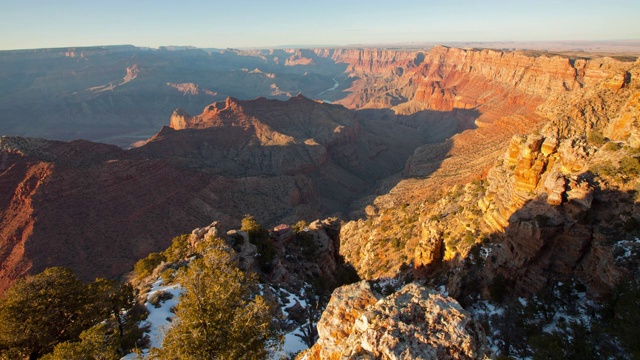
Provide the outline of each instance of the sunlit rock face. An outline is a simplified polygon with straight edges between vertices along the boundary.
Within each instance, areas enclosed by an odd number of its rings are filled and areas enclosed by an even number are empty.
[[[318,325],[319,340],[311,349],[302,354],[300,358],[313,359],[360,359],[364,358],[383,359],[481,359],[490,354],[487,348],[484,330],[455,300],[415,284],[408,284],[397,292],[384,298],[372,291],[365,281],[336,289]]]

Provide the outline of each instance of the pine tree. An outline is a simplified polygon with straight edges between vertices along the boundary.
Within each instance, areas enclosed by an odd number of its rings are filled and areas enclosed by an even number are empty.
[[[103,279],[98,279],[89,285],[82,283],[68,268],[47,268],[40,274],[17,281],[4,295],[0,300],[0,359],[36,359],[56,349],[56,359],[69,358],[66,354],[76,353],[80,354],[87,349],[97,349],[96,354],[114,344],[115,352],[103,354],[97,357],[78,357],[84,359],[106,359],[110,356],[118,358],[136,345],[143,332],[138,326],[138,322],[147,315],[140,312],[136,302],[135,293],[131,285]]]
[[[118,352],[119,343],[117,333],[108,329],[110,326],[106,323],[101,323],[81,333],[79,342],[65,342],[57,345],[52,353],[45,355],[41,360],[117,360],[122,357]]]
[[[274,326],[270,309],[271,305],[257,291],[257,281],[254,275],[245,274],[233,263],[232,250],[221,239],[213,239],[202,258],[194,260],[187,268],[178,275],[178,280],[184,288],[184,292],[176,309],[175,323],[166,334],[162,349],[153,349],[151,358],[168,359],[263,359],[267,357],[269,348],[277,347],[281,342],[281,336]]]
[[[0,354],[5,357],[36,359],[52,350],[57,343],[77,338],[83,330],[92,326],[102,315],[86,311],[89,304],[85,291],[86,287],[70,270],[58,267],[47,269],[38,275],[18,281],[6,292],[0,302]]]

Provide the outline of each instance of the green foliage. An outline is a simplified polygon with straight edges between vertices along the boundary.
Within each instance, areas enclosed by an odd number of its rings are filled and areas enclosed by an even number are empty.
[[[557,334],[552,334],[541,332],[530,336],[529,341],[530,344],[534,350],[534,359],[552,359],[563,360],[563,349],[564,345],[562,337]]]
[[[465,244],[470,246],[474,244],[475,242],[475,237],[472,231],[468,230],[466,230],[463,240]]]
[[[264,240],[268,238],[269,234],[267,230],[263,228],[260,224],[259,225],[252,215],[247,215],[242,219],[241,226],[241,230],[246,232],[249,236],[250,241],[255,244],[255,242],[259,242],[260,240]]]
[[[627,147],[629,155],[635,157],[640,156],[640,147]]]
[[[538,227],[543,228],[541,227],[546,227],[550,226],[551,219],[547,216],[542,214],[539,214],[535,216],[535,221]]]
[[[164,261],[166,261],[166,256],[162,253],[152,252],[146,257],[140,260],[135,264],[134,269],[135,274],[138,279],[142,279],[152,274],[153,270]]]
[[[636,178],[640,175],[640,162],[637,158],[633,157],[625,157],[620,160],[619,167],[619,171],[621,176],[626,180]]]
[[[193,261],[186,269],[181,270],[178,279],[185,290],[176,309],[175,325],[167,332],[162,349],[151,349],[151,359],[263,359],[268,357],[268,348],[276,346],[281,343],[281,336],[273,325],[271,313],[272,305],[263,297],[257,294],[257,281],[255,276],[246,274],[234,265],[232,259],[232,250],[221,239],[212,239],[212,245],[202,257]]]
[[[496,302],[501,303],[504,299],[506,294],[507,288],[506,278],[499,274],[494,278],[493,283],[490,287],[490,295],[492,300]]]
[[[357,282],[361,280],[357,272],[353,266],[349,264],[344,264],[338,268],[336,276],[337,287],[350,284]]]
[[[262,270],[269,273],[272,269],[273,261],[277,255],[277,251],[272,241],[269,237],[269,232],[265,229],[250,215],[246,215],[242,220],[241,230],[245,231],[249,235],[249,239],[252,244],[256,245],[259,254],[258,261]]]
[[[176,262],[186,258],[191,252],[191,247],[189,243],[190,234],[183,234],[172,239],[172,243],[170,247],[166,249],[163,253],[165,258],[167,262]]]
[[[604,144],[606,141],[606,139],[602,133],[598,131],[594,130],[595,131],[591,131],[587,137],[587,141],[592,145],[596,146],[600,146]]]
[[[260,241],[256,243],[257,249],[259,255],[258,262],[262,270],[267,273],[271,271],[272,269],[274,259],[277,257],[277,250],[274,245],[271,239],[267,238],[267,239]]]
[[[602,356],[598,356],[594,350],[594,345],[597,340],[592,337],[590,331],[587,330],[584,325],[572,322],[566,326],[572,334],[572,338],[567,337],[564,332],[555,331],[551,333],[544,332],[540,332],[530,335],[528,342],[533,352],[533,359],[539,360],[554,359],[562,360],[567,359],[584,360],[604,358]]]
[[[608,151],[617,151],[621,149],[622,147],[619,143],[613,142],[608,142],[604,148],[604,149]]]
[[[484,266],[485,262],[484,259],[481,254],[482,245],[480,244],[476,244],[471,247],[469,251],[469,255],[475,266],[480,267]]]
[[[165,269],[160,275],[163,281],[164,286],[165,285],[172,284],[175,280],[176,270],[170,268]]]
[[[303,251],[303,255],[308,259],[312,259],[315,255],[318,249],[318,247],[312,233],[304,231],[296,233],[296,240],[302,247]]]
[[[101,337],[96,333],[101,332],[104,342],[101,346],[115,341],[115,349],[126,351],[135,346],[142,333],[137,324],[146,314],[131,309],[126,315],[122,310],[135,308],[136,295],[131,285],[103,279],[99,279],[87,285],[78,280],[70,270],[63,268],[50,268],[37,275],[18,281],[8,290],[0,301],[0,358],[38,358],[56,349],[49,359],[108,359],[112,357],[73,357],[68,354],[88,354],[88,346],[98,346],[95,340]],[[103,327],[93,327],[102,321]]]
[[[630,233],[640,230],[640,222],[636,219],[633,217],[629,217],[624,223],[623,228],[625,232]]]
[[[623,346],[629,350],[635,359],[640,358],[640,328],[640,296],[640,281],[635,279],[622,282],[612,294],[608,300],[606,305],[602,312],[602,316],[605,323],[614,335],[618,337]]]
[[[621,159],[617,167],[613,165],[611,161],[608,160],[600,164],[594,166],[590,168],[590,171],[599,175],[602,176],[602,175],[616,179],[625,183],[640,176],[640,162],[637,158],[628,156]]]
[[[308,228],[309,224],[304,220],[299,220],[292,228],[295,233],[298,233],[302,232],[305,228]]]
[[[85,286],[70,270],[63,268],[50,268],[37,275],[17,282],[8,290],[0,301],[0,349],[12,349],[22,357],[37,358],[51,351],[55,345],[60,342],[77,339],[81,332],[99,320],[102,314],[91,311],[89,299],[86,295]]]
[[[601,176],[603,175],[607,176],[612,177],[616,175],[616,169],[610,160],[608,160],[600,164],[595,165],[590,168],[590,171]]]
[[[52,353],[45,355],[41,360],[117,360],[122,357],[118,352],[119,343],[116,332],[110,330],[107,324],[101,323],[81,333],[79,342],[66,342],[58,344]]]
[[[143,333],[143,329],[139,328],[138,323],[146,318],[147,314],[146,308],[138,304],[136,300],[137,296],[137,292],[131,284],[103,279],[96,279],[94,282],[88,285],[87,297],[91,299],[91,307],[93,312],[101,314],[100,318],[109,326],[107,329],[114,332],[119,345],[119,349],[125,352],[144,344],[144,340],[141,341]],[[128,312],[123,312],[124,308]]]
[[[232,245],[234,249],[234,250],[238,251],[244,243],[244,236],[238,233],[236,233],[230,236],[233,240],[233,244]]]

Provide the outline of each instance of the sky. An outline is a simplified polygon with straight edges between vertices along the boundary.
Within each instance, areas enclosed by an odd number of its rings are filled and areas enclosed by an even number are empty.
[[[178,45],[212,48],[233,48],[291,46],[333,46],[404,43],[474,41],[629,40],[640,39],[640,0],[581,1],[567,0],[508,1],[504,0],[339,0],[181,0],[177,1],[149,0],[0,0],[0,50],[126,44],[150,47]]]

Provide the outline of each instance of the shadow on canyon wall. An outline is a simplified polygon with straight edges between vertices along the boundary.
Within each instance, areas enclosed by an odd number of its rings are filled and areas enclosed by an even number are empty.
[[[445,246],[441,243],[435,262],[425,267],[416,268],[414,274],[419,278],[434,278],[443,275],[448,278],[447,289],[463,306],[470,306],[478,296],[495,300],[510,299],[520,296],[527,297],[555,286],[559,283],[580,284],[592,298],[604,299],[622,279],[637,276],[640,265],[640,243],[634,243],[634,239],[640,237],[640,226],[637,219],[640,208],[635,200],[637,196],[636,191],[596,190],[577,198],[567,199],[566,194],[561,205],[550,205],[546,193],[528,201],[508,218],[508,225],[503,231],[486,234],[480,243],[472,245],[467,257],[443,261]],[[461,268],[454,276],[446,275],[441,272],[456,267]],[[585,172],[577,178],[593,178],[593,173]]]
[[[455,111],[450,119],[448,113],[425,111],[414,116],[380,120],[391,115],[385,109],[356,115],[362,118],[361,125],[368,135],[363,138],[329,147],[324,162],[327,166],[300,167],[301,172],[277,173],[267,176],[257,173],[243,174],[243,165],[234,167],[238,172],[233,176],[217,171],[213,173],[205,168],[197,168],[169,156],[146,156],[142,151],[124,151],[116,147],[82,141],[64,143],[33,139],[7,138],[2,142],[17,142],[22,150],[3,154],[4,171],[0,175],[0,188],[5,189],[2,205],[2,271],[0,279],[4,288],[21,276],[40,272],[50,266],[67,266],[85,280],[101,277],[117,277],[130,270],[136,261],[152,252],[166,249],[173,237],[218,220],[228,228],[237,227],[244,214],[251,214],[266,227],[284,222],[292,224],[301,219],[312,220],[330,215],[346,215],[354,201],[376,195],[382,182],[396,183],[407,160],[416,148],[426,142],[444,139],[470,126],[468,122],[460,122],[457,116],[463,114],[464,120],[478,115],[474,110]],[[185,137],[186,154],[201,157],[213,149],[223,160],[206,166],[223,166],[226,161],[236,162],[239,152],[246,151],[249,161],[254,150],[266,150],[244,142],[235,147],[229,147],[222,142],[196,136],[197,131],[173,131]],[[288,151],[285,147],[270,147],[266,162],[277,158],[276,151]],[[444,152],[435,157],[436,166],[448,155]],[[416,120],[415,127],[393,123]],[[429,131],[429,124],[435,124],[437,131]],[[295,160],[284,157],[283,164]],[[409,142],[401,136],[411,134]]]
[[[633,305],[638,293],[637,279],[640,267],[640,227],[637,222],[638,208],[635,191],[605,190],[557,205],[550,205],[544,195],[528,201],[509,218],[509,224],[504,232],[490,234],[486,242],[474,244],[465,259],[456,258],[444,266],[457,269],[446,274],[448,291],[465,307],[478,306],[480,299],[490,300],[500,309],[496,312],[477,313],[487,332],[492,334],[496,347],[503,356],[533,356],[582,359],[619,356],[624,353],[637,351],[637,336],[637,323],[629,319],[637,319],[638,307]],[[431,277],[443,274],[436,271],[429,273]]]

